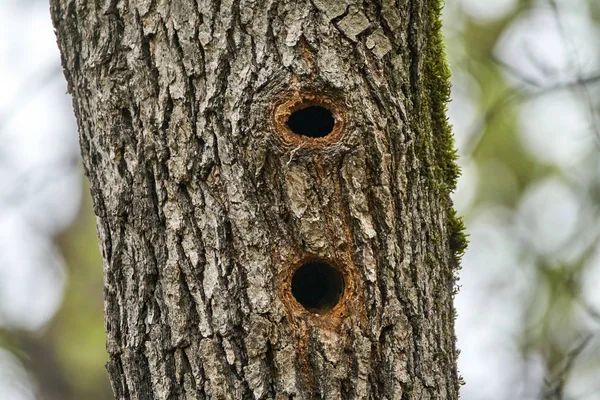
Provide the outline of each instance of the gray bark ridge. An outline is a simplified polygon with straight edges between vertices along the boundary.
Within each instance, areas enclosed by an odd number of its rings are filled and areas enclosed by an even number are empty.
[[[85,171],[90,180],[105,275],[105,322],[109,357],[107,367],[116,399],[458,399],[453,299],[456,267],[464,245],[460,220],[455,217],[449,195],[457,175],[452,139],[445,115],[449,79],[439,32],[439,0],[310,0],[51,0],[51,11],[78,125]],[[310,261],[327,262],[343,276],[344,293],[333,309],[314,313],[304,308],[292,293],[292,279],[297,268]],[[331,135],[314,140],[294,134],[285,123],[290,113],[309,104],[331,110],[336,122]]]

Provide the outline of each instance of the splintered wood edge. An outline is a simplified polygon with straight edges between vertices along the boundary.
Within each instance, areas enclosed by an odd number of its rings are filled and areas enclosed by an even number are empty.
[[[292,148],[324,148],[332,145],[338,142],[343,138],[346,113],[340,102],[333,99],[327,96],[310,93],[304,93],[294,92],[279,100],[273,107],[273,127],[276,135],[285,146]],[[287,125],[287,121],[290,115],[296,111],[311,106],[320,106],[325,108],[330,111],[334,119],[334,126],[331,132],[327,136],[316,138],[312,138],[294,133]]]
[[[291,319],[292,325],[298,325],[299,321],[309,322],[324,329],[334,331],[338,331],[344,319],[354,317],[359,319],[363,319],[358,306],[361,298],[359,290],[359,275],[354,265],[348,260],[335,260],[324,257],[312,255],[307,255],[290,261],[282,270],[279,275],[278,284],[278,294],[286,309]],[[334,307],[322,313],[317,313],[309,311],[296,300],[292,292],[291,283],[294,274],[301,266],[311,262],[322,262],[327,264],[339,271],[344,281],[344,290],[342,295]]]

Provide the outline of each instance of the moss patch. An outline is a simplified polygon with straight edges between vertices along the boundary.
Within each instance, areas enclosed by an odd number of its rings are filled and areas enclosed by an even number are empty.
[[[460,261],[466,249],[468,242],[463,219],[457,215],[450,199],[450,194],[456,187],[457,180],[460,175],[460,169],[457,163],[458,156],[451,126],[448,121],[447,114],[447,105],[450,100],[450,80],[451,72],[446,58],[441,19],[442,0],[433,0],[432,9],[428,17],[429,33],[429,40],[425,54],[425,87],[428,97],[428,110],[431,121],[432,134],[436,163],[435,174],[438,185],[447,197],[448,201],[448,223],[450,248],[455,269],[459,267]]]
[[[451,127],[447,118],[447,104],[450,100],[450,78],[451,74],[445,53],[445,47],[441,27],[441,16],[442,0],[435,0],[433,8],[428,18],[429,30],[429,41],[425,55],[425,70],[426,78],[424,84],[429,97],[429,110],[432,126],[434,147],[436,159],[441,172],[441,183],[451,191],[455,189],[457,180],[460,174],[460,169],[456,162],[458,158]]]

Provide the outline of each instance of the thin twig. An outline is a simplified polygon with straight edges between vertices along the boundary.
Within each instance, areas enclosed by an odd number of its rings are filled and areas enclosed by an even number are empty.
[[[541,398],[544,399],[562,400],[564,396],[564,390],[568,376],[572,370],[576,360],[594,336],[592,334],[588,334],[578,345],[567,353],[563,359],[562,366],[559,370],[551,374],[550,380],[546,380],[546,383],[549,387],[541,393]]]

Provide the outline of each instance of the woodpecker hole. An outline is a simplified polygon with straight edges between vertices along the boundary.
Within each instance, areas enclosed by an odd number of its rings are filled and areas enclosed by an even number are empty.
[[[313,138],[321,138],[327,136],[332,132],[335,125],[335,120],[331,111],[323,106],[315,105],[311,105],[304,108],[301,108],[291,113],[288,118],[287,123],[288,126],[291,131],[298,135]]]
[[[342,297],[344,292],[344,279],[339,270],[324,262],[314,261],[303,265],[296,270],[292,278],[291,287],[292,293],[297,302],[307,310],[314,313],[323,313],[332,309],[338,304]]]

